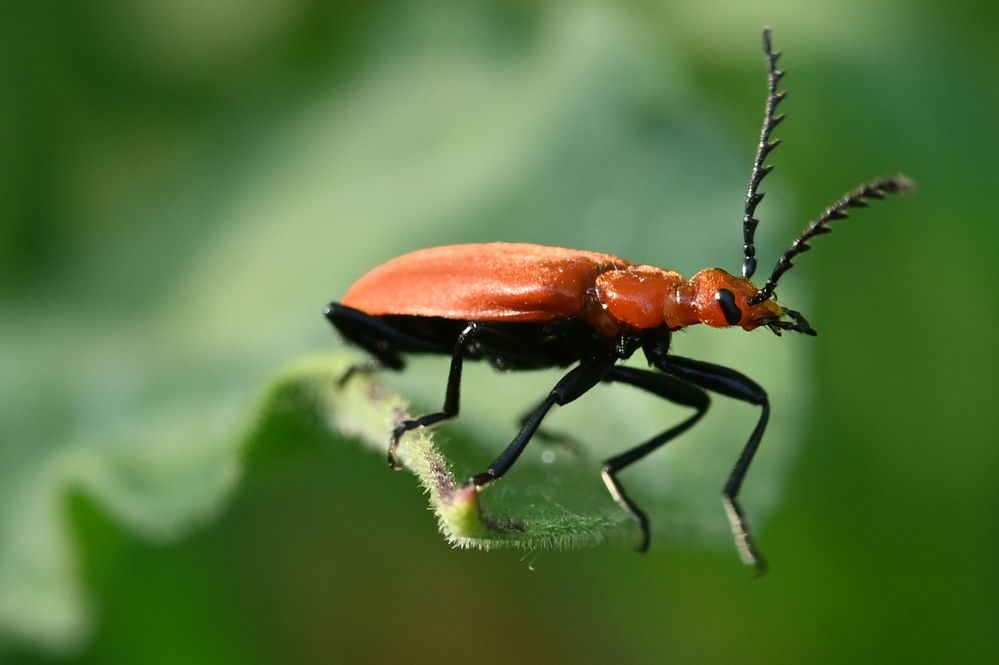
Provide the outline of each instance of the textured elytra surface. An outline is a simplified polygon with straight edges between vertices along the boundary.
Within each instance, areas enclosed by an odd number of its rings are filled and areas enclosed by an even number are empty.
[[[583,308],[587,289],[602,272],[629,266],[628,262],[607,254],[519,243],[489,243],[445,246],[421,250],[393,259],[375,268],[352,285],[343,299],[343,304],[373,315],[392,314],[439,317],[469,320],[544,321],[576,315]]]

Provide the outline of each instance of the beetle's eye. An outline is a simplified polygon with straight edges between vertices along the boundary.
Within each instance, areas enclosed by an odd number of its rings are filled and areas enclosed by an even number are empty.
[[[730,325],[737,325],[741,320],[742,316],[742,312],[736,304],[733,292],[727,289],[719,289],[715,297],[721,308],[726,321]]]

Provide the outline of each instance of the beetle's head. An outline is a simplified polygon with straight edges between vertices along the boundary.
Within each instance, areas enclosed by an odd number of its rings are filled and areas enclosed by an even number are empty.
[[[765,325],[778,336],[785,329],[814,336],[816,333],[800,313],[783,307],[770,298],[754,302],[760,291],[749,279],[732,275],[718,268],[701,270],[689,280],[689,290],[690,306],[699,322],[715,327],[739,326],[748,331]]]
[[[734,285],[739,285],[743,290],[732,289],[719,282],[714,291],[733,321],[738,313],[732,305],[733,300],[743,314],[748,317],[752,327],[766,325],[778,336],[782,330],[792,330],[811,335],[817,334],[798,312],[781,307],[775,303],[775,289],[780,279],[793,265],[792,260],[811,248],[810,242],[816,237],[830,232],[829,223],[848,217],[847,209],[867,207],[867,200],[882,199],[889,194],[901,194],[912,190],[915,184],[904,175],[898,174],[869,182],[848,193],[823,211],[821,215],[809,223],[778,260],[770,276],[761,288],[757,290],[749,281],[756,268],[755,250],[752,243],[756,222],[752,215],[762,195],[756,192],[756,187],[770,169],[761,167],[761,175],[752,179],[744,226],[745,240],[744,249],[743,278],[735,278],[729,275],[724,275]],[[744,303],[736,294],[748,293]],[[727,295],[724,289],[734,292],[732,297]],[[759,154],[758,161],[762,164]]]

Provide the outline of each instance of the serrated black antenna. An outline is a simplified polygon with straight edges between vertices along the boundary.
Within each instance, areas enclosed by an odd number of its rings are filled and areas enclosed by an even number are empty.
[[[777,263],[770,277],[758,293],[748,299],[748,305],[756,305],[772,297],[777,284],[782,275],[793,266],[792,259],[812,248],[807,242],[816,236],[832,231],[828,225],[831,221],[847,218],[849,208],[867,207],[866,199],[883,199],[886,194],[897,194],[906,192],[914,188],[914,183],[903,174],[887,177],[867,183],[847,194],[827,209],[816,219],[810,222]]]
[[[755,256],[754,236],[758,221],[754,216],[757,206],[764,197],[763,193],[758,193],[758,188],[763,179],[770,173],[773,167],[764,163],[768,155],[780,144],[780,140],[770,141],[771,132],[786,118],[783,114],[775,115],[776,108],[785,97],[787,92],[777,90],[778,85],[785,72],[776,68],[781,52],[772,50],[771,33],[770,28],[764,28],[762,37],[764,50],[768,65],[768,92],[762,129],[746,197],[745,214],[743,222],[744,244],[744,260],[742,270],[743,277],[747,279],[755,273],[757,263]]]

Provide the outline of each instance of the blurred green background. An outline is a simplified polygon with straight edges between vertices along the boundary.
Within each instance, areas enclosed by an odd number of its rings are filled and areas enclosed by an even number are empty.
[[[7,662],[434,662],[473,658],[478,662],[995,662],[999,656],[999,452],[996,445],[996,209],[999,34],[994,3],[729,2],[395,2],[100,0],[88,3],[7,1],[0,32],[0,467],[0,660]],[[773,569],[764,579],[750,579],[728,542],[672,541],[639,558],[622,546],[564,553],[455,552],[441,539],[412,476],[387,472],[383,459],[352,442],[294,442],[259,455],[242,447],[256,400],[279,365],[338,345],[319,312],[364,270],[406,250],[451,242],[521,240],[600,250],[690,273],[704,266],[739,267],[742,200],[762,111],[765,74],[758,33],[768,23],[785,58],[788,117],[760,216],[760,278],[806,220],[859,181],[898,169],[919,182],[918,194],[859,213],[797,264],[780,293],[821,331],[816,341],[754,335],[714,338],[792,360],[752,374],[775,394],[774,438],[799,440],[779,472],[748,476],[781,500],[756,531]],[[416,403],[435,406],[443,387],[443,360],[401,384]],[[494,422],[466,409],[467,428]],[[720,504],[702,513],[721,519]]]

